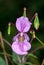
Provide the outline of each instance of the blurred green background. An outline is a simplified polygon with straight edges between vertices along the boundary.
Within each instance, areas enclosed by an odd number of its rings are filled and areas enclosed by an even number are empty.
[[[36,11],[38,13],[39,19],[40,20],[40,27],[38,31],[35,30],[36,31],[36,35],[44,42],[44,0],[0,0],[0,30],[2,32],[3,36],[12,43],[12,40],[11,37],[13,37],[16,34],[17,31],[16,31],[16,28],[13,30],[13,28],[11,34],[13,34],[13,36],[12,35],[10,37],[7,35],[8,22],[10,21],[11,22],[15,24],[17,17],[19,17],[22,16],[23,13],[23,9],[25,7],[27,8],[27,15],[29,19],[31,20],[32,17]],[[44,57],[44,48],[40,50],[35,53],[39,58],[41,63]],[[40,43],[38,41],[36,41],[36,39],[33,41],[33,43],[32,43],[32,49],[35,49],[37,46],[40,46]],[[11,50],[8,50],[8,52]],[[8,48],[8,46],[7,47]],[[14,30],[15,30],[15,31]],[[9,38],[9,39],[8,39]]]

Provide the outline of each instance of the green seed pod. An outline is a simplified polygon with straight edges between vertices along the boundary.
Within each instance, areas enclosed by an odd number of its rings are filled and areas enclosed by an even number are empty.
[[[23,16],[26,17],[26,8],[24,8]]]
[[[34,22],[34,27],[37,31],[38,29],[40,24],[39,21],[38,14],[36,12]]]
[[[10,35],[11,29],[11,23],[9,23],[8,26],[8,35]]]

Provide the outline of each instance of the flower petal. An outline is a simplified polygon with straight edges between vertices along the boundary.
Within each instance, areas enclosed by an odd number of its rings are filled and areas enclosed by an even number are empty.
[[[32,23],[29,21],[27,17],[23,17],[23,16],[19,18],[16,20],[16,26],[17,30],[21,32],[25,32],[29,31],[30,27]]]
[[[24,43],[24,50],[27,51],[31,49],[31,44],[25,40]]]
[[[31,44],[25,40],[24,42],[19,42],[19,46],[20,50],[24,52],[25,51],[26,51],[30,50],[31,46]]]
[[[18,33],[17,35],[13,37],[13,41],[18,41],[19,36],[24,36],[24,37],[28,42],[29,40],[29,36],[25,33],[21,34],[23,33]]]
[[[24,37],[28,42],[30,40],[28,35],[25,33],[24,32]]]
[[[13,37],[13,41],[18,41],[18,38],[20,34],[19,32],[17,35]]]
[[[13,42],[12,46],[12,50],[17,54],[21,55],[25,55],[29,52],[24,52],[20,50],[19,45],[17,42]]]

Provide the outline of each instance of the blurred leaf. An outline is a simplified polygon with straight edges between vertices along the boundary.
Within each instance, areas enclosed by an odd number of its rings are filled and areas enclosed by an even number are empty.
[[[12,38],[15,34],[16,35],[17,32],[16,25],[12,23],[11,28],[11,36]]]
[[[18,65],[25,65],[20,63],[19,63]]]
[[[0,57],[0,65],[6,65],[4,60]]]
[[[34,55],[32,54],[30,54],[29,59],[30,62],[36,65],[40,65],[39,59]]]
[[[35,65],[30,62],[26,62],[27,65]]]
[[[13,61],[18,65],[25,65],[23,63],[19,63],[18,61],[18,57],[13,51],[12,55],[13,57]]]
[[[13,59],[13,61],[16,63],[18,63],[18,59],[16,54],[14,52],[12,53]]]
[[[35,54],[29,53],[28,55],[32,57],[37,58],[37,56],[33,55]]]

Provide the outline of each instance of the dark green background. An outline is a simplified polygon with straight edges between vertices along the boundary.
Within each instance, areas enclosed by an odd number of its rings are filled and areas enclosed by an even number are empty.
[[[8,22],[10,21],[11,22],[15,24],[17,17],[19,17],[22,16],[23,13],[23,9],[25,7],[27,8],[27,15],[28,17],[31,20],[32,17],[36,11],[38,13],[39,19],[40,20],[40,27],[38,31],[35,30],[36,31],[36,35],[44,42],[44,0],[0,0],[0,30],[2,32],[3,36],[5,36],[5,39],[7,35],[6,36],[7,26],[8,26]],[[36,55],[38,55],[39,58],[41,62],[42,61],[44,57],[44,49],[42,49],[37,52],[36,52]],[[34,40],[34,43],[31,45],[34,46],[32,49],[34,49],[34,47],[36,47],[38,45],[39,45],[38,42],[36,40]],[[16,34],[16,30],[15,30],[15,33],[13,32],[13,35]],[[8,37],[7,37],[7,40],[8,40]],[[9,41],[11,40],[11,38],[10,39]],[[10,36],[10,37],[12,37]]]

